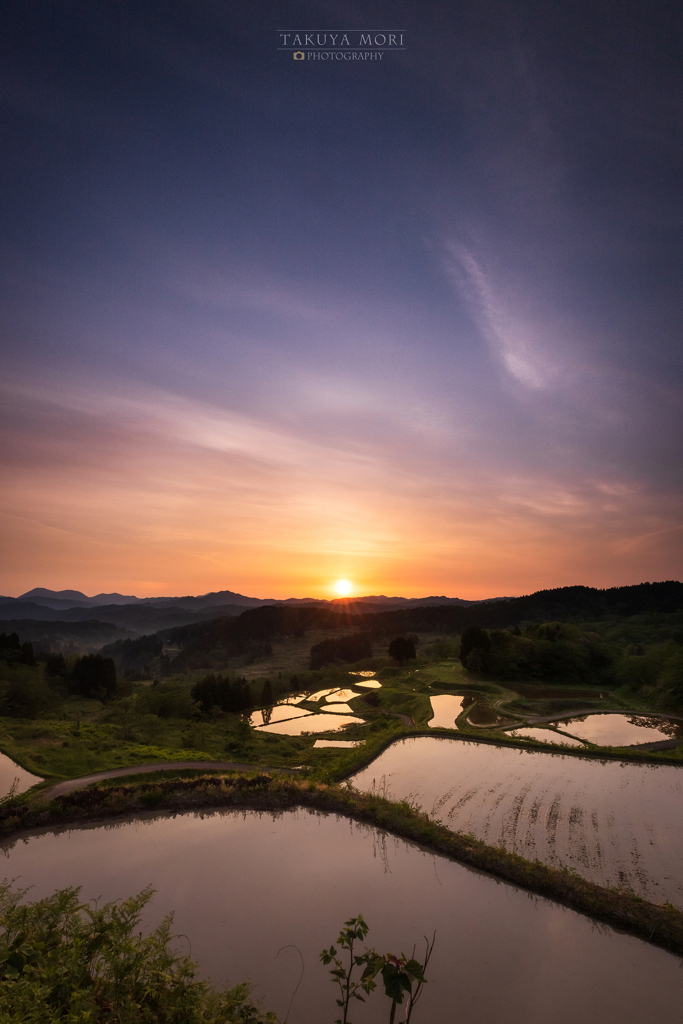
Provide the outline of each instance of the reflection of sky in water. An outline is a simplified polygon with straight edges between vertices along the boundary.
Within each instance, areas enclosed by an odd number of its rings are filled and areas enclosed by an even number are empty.
[[[350,675],[367,678],[371,678],[375,675],[375,671],[356,671],[348,673]]]
[[[23,793],[42,780],[41,778],[30,773],[17,765],[6,755],[0,753],[0,797],[6,796],[11,790],[16,778],[18,781],[16,791],[18,793]]]
[[[382,684],[376,680],[367,680],[363,681],[360,681],[355,684],[360,687],[373,689],[380,688]]]
[[[274,723],[283,722],[283,721],[311,715],[312,713],[300,708],[289,706],[276,706],[266,712],[266,716],[270,715],[269,722]],[[250,717],[250,723],[252,727],[259,727],[263,726],[264,720],[264,711],[255,711]]]
[[[283,705],[296,705],[307,699],[306,698],[306,694],[300,694],[298,695],[291,695],[280,700],[276,703]]]
[[[350,715],[332,714],[312,714],[299,720],[273,723],[262,727],[261,731],[287,735],[300,735],[305,732],[315,733],[339,730],[347,724],[365,724],[364,720]]]
[[[321,690],[305,698],[309,701],[316,702],[329,695],[329,694],[336,693],[339,688],[337,686],[336,688],[326,689]]]
[[[506,733],[506,735],[522,738],[530,738],[548,742],[560,743],[567,746],[583,746],[582,742],[569,736],[562,736],[548,729],[536,728],[520,728]]]
[[[350,689],[341,689],[329,695],[327,699],[328,702],[345,702],[360,695]]]
[[[433,718],[427,723],[431,727],[451,728],[454,727],[455,720],[462,710],[464,697],[451,695],[430,696],[433,713]]]
[[[124,898],[150,884],[157,891],[140,924],[144,934],[173,909],[173,932],[188,935],[192,954],[214,985],[233,984],[250,977],[256,986],[255,998],[291,1024],[320,1024],[338,1016],[328,970],[318,962],[319,951],[333,942],[343,921],[361,911],[370,926],[368,942],[379,949],[423,953],[423,935],[437,934],[424,992],[413,1020],[418,1024],[505,1022],[509,1024],[584,1024],[670,1022],[679,1020],[681,972],[677,956],[595,923],[579,914],[413,845],[337,816],[289,810],[279,815],[251,811],[215,814],[205,810],[201,813],[169,814],[23,837],[10,848],[2,871],[23,886],[35,885],[29,898],[39,900],[60,887],[83,886],[82,899],[101,897],[99,904]],[[389,1000],[379,991],[353,1009],[354,1024],[387,1022]],[[302,971],[299,955],[288,943],[300,948],[306,969],[289,1013],[287,1008]],[[453,1010],[465,1001],[462,1014]]]
[[[319,739],[313,744],[314,748],[334,747],[343,748],[353,748],[361,745],[363,741],[350,741],[323,739]]]
[[[348,704],[344,703],[340,703],[338,704],[329,704],[325,706],[325,711],[335,713],[352,713],[352,708]]]
[[[671,734],[664,731],[661,727],[661,720],[638,716],[640,721],[651,723],[651,725],[638,725],[627,720],[633,716],[633,712],[627,715],[617,714],[599,714],[562,720],[557,722],[558,727],[573,735],[599,745],[627,745],[662,741],[672,738]]]
[[[680,767],[583,758],[575,752],[505,746],[442,738],[435,733],[427,737],[410,737],[397,741],[349,781],[361,791],[375,789],[395,800],[409,800],[456,832],[471,833],[491,845],[502,845],[530,859],[559,867],[566,866],[601,885],[630,888],[645,899],[657,903],[668,901],[683,909],[683,771]],[[483,1014],[476,1021],[494,1019]],[[558,1016],[548,1018],[558,1024]]]

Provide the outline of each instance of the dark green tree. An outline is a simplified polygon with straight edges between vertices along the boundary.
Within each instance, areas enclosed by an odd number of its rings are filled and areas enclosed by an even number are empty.
[[[59,676],[63,676],[67,674],[67,665],[63,654],[50,652],[47,656],[45,664],[45,670],[48,676],[54,677]]]
[[[72,671],[72,678],[73,688],[75,692],[84,696],[90,696],[105,700],[114,697],[116,693],[116,669],[112,658],[105,658],[100,655],[91,654],[83,656],[76,662]]]
[[[488,632],[480,627],[476,626],[470,626],[463,631],[461,641],[460,660],[464,667],[468,667],[468,662],[472,654],[477,651],[479,656],[479,660],[483,662],[485,656],[491,649],[491,641]]]
[[[11,673],[8,681],[0,689],[0,715],[17,718],[27,718],[32,719],[54,713],[59,703],[59,697],[43,678],[41,673],[26,666],[17,665]]]
[[[18,634],[14,632],[10,634],[0,633],[0,649],[19,652],[21,648]]]
[[[21,653],[20,662],[25,665],[34,666],[38,665],[34,653],[32,644],[29,641],[21,645]]]
[[[274,702],[274,698],[270,679],[266,679],[263,686],[261,696],[261,706],[266,707],[272,705]]]
[[[415,642],[413,636],[398,636],[390,642],[388,649],[389,656],[396,660],[401,664],[409,660],[416,660],[416,655]]]
[[[322,668],[328,664],[341,663],[352,663],[372,656],[372,643],[370,635],[366,633],[358,633],[335,638],[328,638],[312,646],[310,654],[310,669]]]

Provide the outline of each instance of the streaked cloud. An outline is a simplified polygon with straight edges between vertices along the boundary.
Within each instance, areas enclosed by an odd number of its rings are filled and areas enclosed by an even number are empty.
[[[466,300],[475,320],[508,374],[521,384],[531,389],[544,389],[552,386],[563,372],[552,350],[561,340],[547,338],[546,328],[528,312],[524,315],[521,301],[503,290],[495,281],[492,274],[484,270],[480,262],[464,246],[454,243],[447,243],[447,269]]]

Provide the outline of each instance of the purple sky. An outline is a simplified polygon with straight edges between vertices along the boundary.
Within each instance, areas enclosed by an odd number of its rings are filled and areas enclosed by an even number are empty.
[[[679,5],[634,3],[262,3],[244,6],[209,0],[7,0],[1,9],[2,239],[3,593],[16,595],[34,586],[146,594],[198,593],[225,588],[266,596],[331,596],[335,579],[349,579],[355,593],[445,594],[476,598],[579,583],[606,586],[681,577],[682,70],[683,28]],[[406,49],[374,61],[297,61],[278,49],[278,28],[405,28]]]

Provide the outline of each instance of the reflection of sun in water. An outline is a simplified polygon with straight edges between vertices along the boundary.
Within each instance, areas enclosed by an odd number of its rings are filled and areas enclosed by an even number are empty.
[[[352,585],[350,581],[346,580],[338,580],[334,585],[335,590],[339,596],[348,596],[352,589]]]

